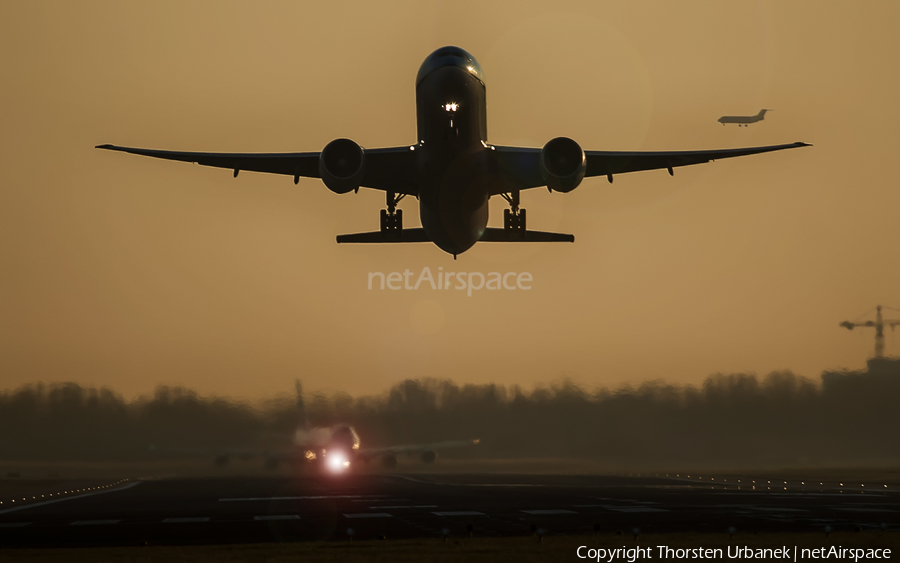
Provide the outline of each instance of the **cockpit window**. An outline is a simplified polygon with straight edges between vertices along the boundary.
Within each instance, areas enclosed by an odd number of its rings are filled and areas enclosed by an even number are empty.
[[[417,85],[427,76],[439,68],[447,66],[456,66],[466,70],[484,84],[484,76],[480,65],[473,56],[461,48],[452,46],[439,48],[428,56],[422,64],[418,72],[416,82]]]

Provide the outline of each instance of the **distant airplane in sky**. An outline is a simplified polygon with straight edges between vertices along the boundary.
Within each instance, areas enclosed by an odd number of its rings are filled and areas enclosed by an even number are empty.
[[[671,176],[675,167],[709,162],[713,160],[808,146],[801,142],[779,145],[734,149],[646,152],[616,151],[586,151],[575,141],[564,136],[551,139],[541,149],[492,145],[487,142],[485,80],[481,67],[473,56],[459,47],[447,46],[432,52],[421,65],[416,78],[417,142],[406,146],[366,150],[347,138],[334,139],[319,152],[287,153],[205,153],[130,148],[106,144],[95,147],[228,169],[237,177],[241,170],[288,175],[297,183],[300,177],[320,178],[329,189],[338,194],[357,192],[361,186],[386,192],[386,208],[380,211],[380,231],[337,236],[337,243],[379,243],[432,242],[455,258],[478,242],[574,242],[574,235],[526,230],[526,210],[520,207],[520,191],[545,186],[552,192],[569,193],[586,177],[605,176],[611,183],[615,174],[665,168]],[[422,228],[404,228],[398,204],[407,195],[417,197]],[[504,228],[488,227],[488,199],[500,195],[511,206],[504,211]]]
[[[716,121],[720,122],[723,126],[728,123],[733,123],[738,124],[739,128],[742,124],[745,128],[748,124],[764,120],[765,112],[773,110],[767,109],[762,109],[760,112],[752,116],[722,116]]]

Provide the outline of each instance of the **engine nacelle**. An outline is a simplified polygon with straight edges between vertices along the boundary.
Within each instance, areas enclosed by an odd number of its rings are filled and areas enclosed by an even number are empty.
[[[420,456],[420,458],[423,463],[430,464],[435,462],[437,455],[435,451],[423,451]]]
[[[338,194],[344,194],[358,189],[362,181],[365,171],[365,158],[364,151],[358,144],[351,140],[343,138],[333,140],[327,144],[320,154],[319,169],[321,179],[330,190]]]
[[[550,190],[566,193],[575,189],[582,181],[586,172],[586,156],[579,144],[570,138],[558,137],[547,142],[542,149],[540,155],[540,167],[542,176]]]

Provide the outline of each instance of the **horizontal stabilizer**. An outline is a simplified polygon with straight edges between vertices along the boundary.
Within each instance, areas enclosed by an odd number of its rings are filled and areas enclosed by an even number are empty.
[[[384,232],[380,231],[339,235],[336,237],[337,243],[401,243],[432,242],[423,228],[411,228],[392,232]]]
[[[423,228],[411,228],[403,229],[397,233],[380,231],[339,235],[335,238],[338,243],[401,243],[432,242]],[[574,242],[574,235],[539,231],[508,231],[502,228],[495,228],[487,227],[480,241],[484,242]]]
[[[512,230],[508,231],[502,228],[495,228],[487,227],[480,241],[483,242],[574,242],[574,235],[568,234],[526,230],[525,232]]]

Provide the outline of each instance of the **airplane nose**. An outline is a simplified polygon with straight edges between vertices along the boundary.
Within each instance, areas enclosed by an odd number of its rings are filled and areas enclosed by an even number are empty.
[[[420,67],[416,80],[416,86],[425,78],[437,69],[448,66],[452,66],[464,69],[484,84],[484,76],[480,65],[472,55],[463,49],[455,46],[446,46],[438,49],[431,53],[424,61]]]

